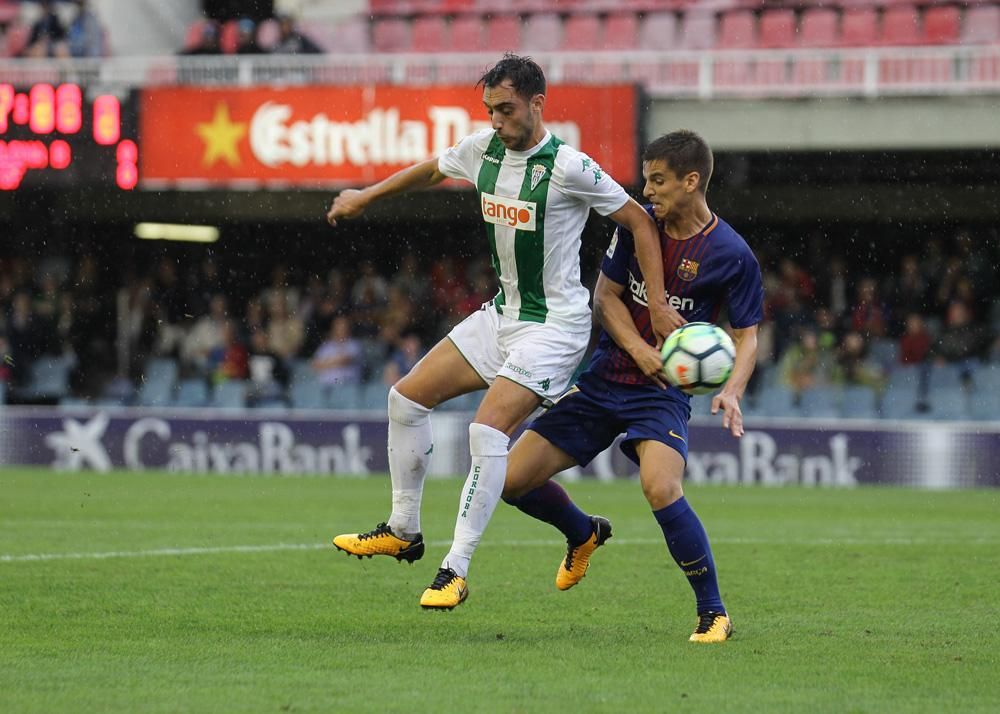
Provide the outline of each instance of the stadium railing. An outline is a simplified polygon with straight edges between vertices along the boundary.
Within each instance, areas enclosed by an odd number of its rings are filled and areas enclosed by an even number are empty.
[[[722,96],[779,97],[811,96],[950,95],[1000,90],[1000,45],[931,47],[893,47],[655,52],[643,51],[604,53],[576,52],[533,53],[553,83],[601,84],[628,82],[640,83],[654,96],[709,98]],[[187,85],[259,86],[264,85],[345,85],[384,84],[417,86],[435,84],[474,84],[497,53],[400,54],[333,54],[306,56],[118,57],[95,60],[58,60],[12,59],[0,61],[0,82],[25,85],[41,82],[132,87]]]

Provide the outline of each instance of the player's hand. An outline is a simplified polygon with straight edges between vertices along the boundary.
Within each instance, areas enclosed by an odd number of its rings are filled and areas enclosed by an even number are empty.
[[[327,220],[331,226],[336,226],[339,219],[352,219],[361,216],[368,202],[363,198],[363,192],[355,189],[348,189],[341,192],[334,200],[327,214]]]
[[[720,409],[723,411],[723,417],[722,424],[723,428],[729,429],[733,436],[739,438],[744,434],[743,419],[738,397],[736,395],[722,391],[713,398],[711,406],[711,413],[714,415],[718,413]]]
[[[637,347],[632,355],[633,359],[641,370],[647,377],[661,388],[666,389],[667,385],[662,373],[663,362],[659,349],[655,348],[647,343],[643,343],[642,345]]]
[[[650,314],[653,331],[657,341],[657,348],[661,347],[665,339],[675,330],[687,323],[687,320],[674,308],[665,302],[659,306],[650,305]]]

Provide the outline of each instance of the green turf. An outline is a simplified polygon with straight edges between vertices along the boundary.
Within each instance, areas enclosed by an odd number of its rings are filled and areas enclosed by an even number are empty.
[[[413,567],[387,559],[358,561],[323,546],[335,532],[371,527],[387,514],[388,480],[191,476],[156,473],[74,474],[0,469],[0,712],[505,712],[582,711],[995,712],[1000,710],[998,587],[1000,572],[1000,491],[924,492],[890,489],[843,490],[699,488],[688,493],[712,536],[725,599],[737,626],[736,638],[723,646],[696,646],[685,641],[695,621],[691,592],[672,562],[635,482],[572,484],[581,507],[612,517],[616,536],[596,555],[585,583],[568,593],[557,592],[552,578],[564,550],[555,531],[501,505],[472,566],[469,601],[452,613],[423,612],[416,603],[430,582],[452,532],[459,481],[431,481],[426,490],[424,516],[428,555]],[[149,550],[282,545],[303,547],[284,551],[154,554]],[[114,552],[118,557],[25,559],[29,555]]]

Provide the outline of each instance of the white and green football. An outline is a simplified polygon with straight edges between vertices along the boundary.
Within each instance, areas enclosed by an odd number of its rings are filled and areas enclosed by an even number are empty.
[[[705,322],[693,322],[682,326],[670,334],[663,344],[661,352],[663,360],[662,374],[670,384],[690,395],[705,394],[719,390],[731,375],[734,366],[735,348],[730,336],[717,325]]]

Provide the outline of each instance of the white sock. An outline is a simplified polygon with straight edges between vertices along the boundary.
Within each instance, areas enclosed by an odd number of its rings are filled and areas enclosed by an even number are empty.
[[[452,546],[441,567],[453,569],[460,577],[466,577],[472,555],[501,497],[505,480],[509,437],[502,432],[485,425],[474,423],[469,426],[472,465],[460,497],[459,509]]]
[[[393,387],[389,391],[388,406],[389,425],[388,430],[388,457],[392,488],[392,512],[387,522],[396,535],[414,535],[420,533],[420,510],[423,486],[433,444],[430,417],[431,410],[403,396]]]

